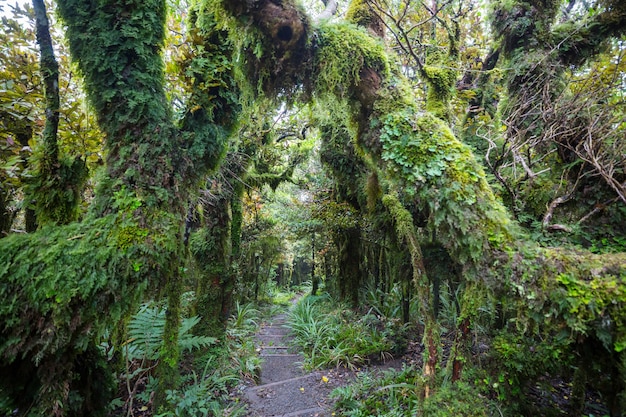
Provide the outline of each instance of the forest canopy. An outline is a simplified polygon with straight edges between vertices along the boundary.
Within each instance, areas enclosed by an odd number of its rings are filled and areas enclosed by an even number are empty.
[[[179,340],[187,309],[198,315],[196,346],[207,346],[222,336],[234,305],[259,297],[272,280],[281,285],[308,270],[314,295],[321,286],[356,310],[367,303],[365,292],[401,288],[403,320],[416,323],[424,349],[421,381],[414,383],[422,399],[436,398],[446,385],[460,386],[476,372],[503,380],[505,388],[486,383],[487,395],[511,402],[512,412],[522,413],[526,383],[546,374],[572,377],[571,414],[581,416],[587,385],[600,392],[611,417],[626,411],[626,108],[626,4],[619,0],[576,1],[494,0],[482,4],[461,0],[423,2],[370,0],[299,2],[291,0],[92,0],[57,0],[53,5],[36,0],[26,10],[5,5],[0,55],[0,342],[0,412],[9,415],[107,415],[131,317],[146,302],[157,302],[165,311],[155,377],[155,411],[168,411],[166,394],[177,390],[182,354]],[[454,297],[455,318],[447,321],[439,314],[443,296]],[[407,300],[416,299],[417,317],[411,317]],[[482,356],[474,353],[477,345],[488,346]]]

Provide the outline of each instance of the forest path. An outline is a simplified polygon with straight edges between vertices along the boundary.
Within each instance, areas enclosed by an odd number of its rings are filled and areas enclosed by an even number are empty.
[[[328,397],[333,388],[341,384],[339,379],[335,377],[328,377],[330,371],[322,371],[307,373],[301,367],[304,357],[293,350],[290,346],[293,338],[289,334],[289,330],[285,325],[287,314],[283,313],[274,316],[266,323],[262,324],[256,336],[257,349],[263,361],[261,367],[259,385],[248,387],[242,395],[249,406],[248,416],[255,417],[294,417],[298,416],[307,417],[331,417],[332,402]]]

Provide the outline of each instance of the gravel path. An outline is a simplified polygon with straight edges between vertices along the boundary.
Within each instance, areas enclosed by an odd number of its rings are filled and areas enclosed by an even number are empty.
[[[275,316],[267,323],[262,326],[256,337],[256,341],[262,360],[259,385],[248,387],[244,392],[244,399],[249,405],[249,417],[294,417],[298,416],[307,417],[330,417],[332,404],[328,397],[331,390],[339,384],[336,378],[327,378],[328,373],[322,372],[305,373],[300,365],[304,358],[290,348],[291,338],[285,325],[286,314],[280,314]]]

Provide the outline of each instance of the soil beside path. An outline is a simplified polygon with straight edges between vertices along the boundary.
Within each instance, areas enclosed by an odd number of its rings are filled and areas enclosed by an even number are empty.
[[[262,361],[259,385],[247,387],[243,393],[243,399],[249,404],[249,417],[270,417],[274,416],[289,417],[331,417],[332,402],[328,397],[333,388],[342,384],[338,377],[346,374],[327,371],[321,371],[306,373],[302,368],[303,356],[290,348],[292,338],[289,334],[289,330],[285,327],[286,313],[275,315],[269,322],[262,325],[256,337],[256,344]]]

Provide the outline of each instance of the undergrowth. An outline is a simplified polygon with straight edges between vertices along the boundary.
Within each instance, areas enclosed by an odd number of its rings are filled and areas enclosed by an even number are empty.
[[[258,303],[247,303],[235,302],[232,314],[228,321],[226,331],[223,338],[196,357],[193,363],[191,371],[185,373],[181,382],[181,388],[167,392],[167,401],[173,406],[171,411],[156,415],[160,417],[186,417],[223,416],[234,417],[248,415],[245,406],[239,402],[238,393],[235,388],[244,380],[258,380],[261,361],[257,354],[253,337],[262,321],[288,306],[295,293],[271,285]],[[202,368],[202,372],[195,371]]]
[[[370,313],[360,316],[341,305],[334,304],[328,295],[316,297],[308,296],[299,301],[290,312],[287,321],[288,326],[295,337],[296,342],[302,349],[305,355],[304,366],[307,370],[336,366],[343,366],[347,368],[354,369],[372,360],[383,360],[391,358],[391,352],[394,345],[389,330],[395,328],[397,324],[384,323],[379,316]]]
[[[454,385],[444,383],[426,398],[422,398],[423,386],[422,372],[419,368],[404,365],[400,370],[391,369],[383,372],[370,371],[359,373],[354,383],[348,386],[337,388],[332,392],[331,396],[336,399],[335,407],[338,415],[353,417],[375,416],[380,417],[395,417],[419,415],[433,417],[463,416],[468,417],[497,416],[501,415],[498,406],[486,397],[473,385],[459,380]]]
[[[257,378],[261,360],[256,355],[253,337],[264,312],[251,304],[236,303],[223,336],[219,338],[192,335],[193,327],[202,319],[197,316],[182,318],[179,336],[179,348],[184,355],[180,368],[180,376],[176,389],[168,390],[165,395],[169,410],[152,410],[154,394],[159,382],[154,372],[161,357],[162,337],[166,313],[165,309],[154,303],[142,305],[138,312],[132,316],[127,326],[127,333],[122,351],[122,370],[119,374],[119,396],[110,403],[111,415],[152,415],[160,417],[215,416],[226,416],[233,417],[245,415],[245,407],[237,401],[234,389],[244,379],[252,380]]]

